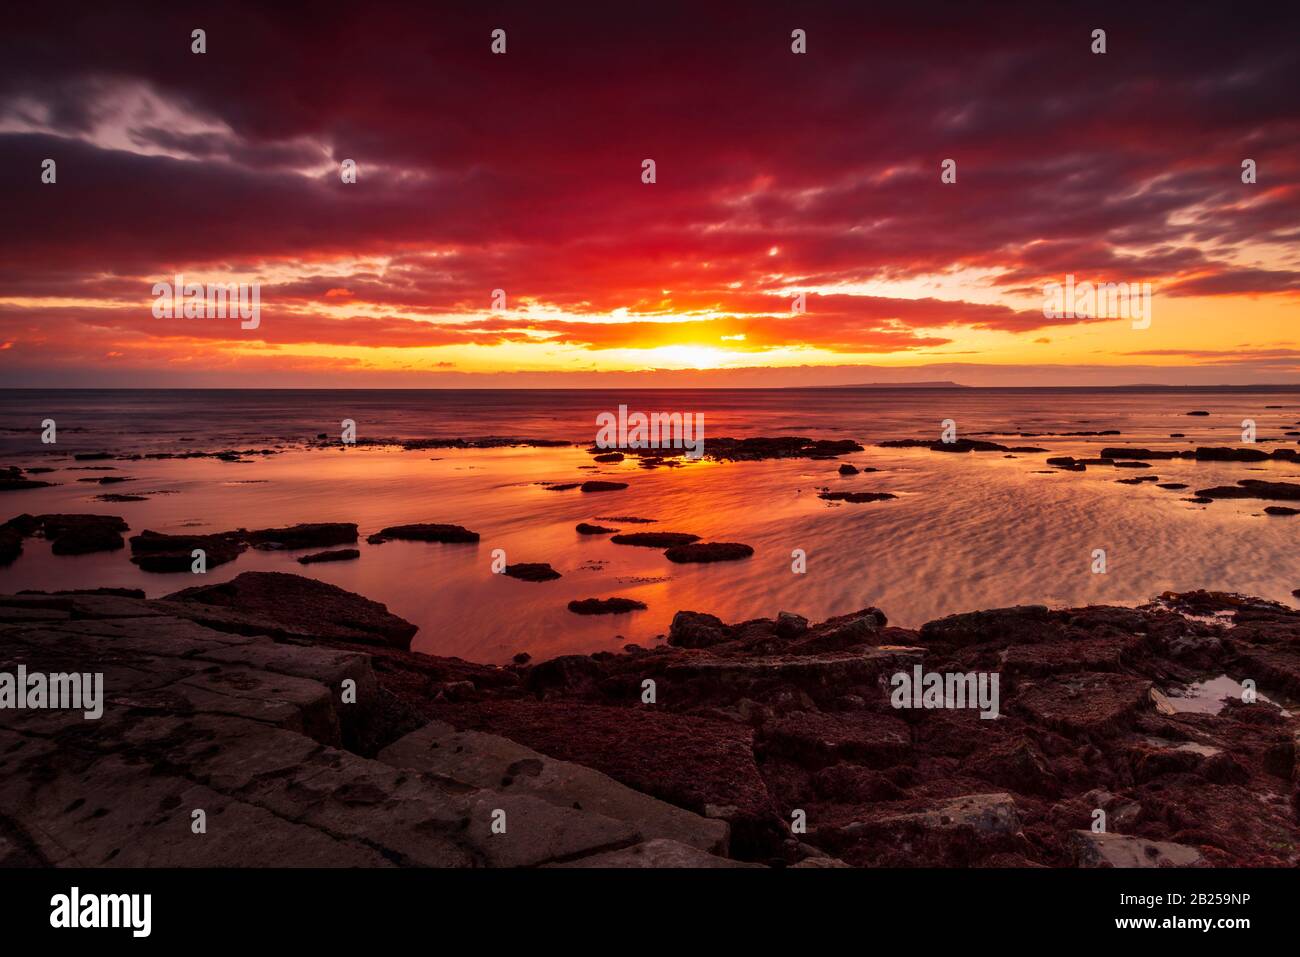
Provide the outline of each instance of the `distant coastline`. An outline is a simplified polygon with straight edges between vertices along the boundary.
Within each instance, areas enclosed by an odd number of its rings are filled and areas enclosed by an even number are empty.
[[[223,393],[333,393],[337,392],[398,393],[519,392],[523,393],[680,392],[711,392],[884,391],[936,391],[1048,393],[1075,392],[1101,393],[1148,392],[1177,393],[1300,393],[1300,383],[1186,385],[1151,383],[1108,385],[999,386],[973,385],[947,381],[920,382],[752,386],[711,385],[645,386],[605,385],[591,386],[347,386],[170,386],[148,387],[94,386],[0,386],[0,394],[67,393],[177,393],[200,392]]]

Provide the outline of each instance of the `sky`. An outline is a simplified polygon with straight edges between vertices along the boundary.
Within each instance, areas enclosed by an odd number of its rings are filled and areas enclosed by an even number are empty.
[[[1001,4],[458,4],[312,4],[309,13],[270,10],[267,4],[86,6],[50,2],[9,8],[0,61],[0,385],[178,387],[505,387],[807,385],[948,380],[970,385],[1300,383],[1300,13],[1214,4]],[[155,287],[180,274],[189,282],[257,285],[259,320],[155,316]],[[1073,282],[1150,284],[1149,319],[1045,311],[1045,286]],[[203,29],[206,53],[193,53],[193,30]]]

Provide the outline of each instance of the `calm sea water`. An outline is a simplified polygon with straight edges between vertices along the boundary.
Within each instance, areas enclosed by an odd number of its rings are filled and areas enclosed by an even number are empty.
[[[421,626],[413,648],[482,661],[503,661],[519,650],[537,657],[655,643],[678,609],[709,611],[728,621],[794,611],[815,619],[874,605],[908,627],[952,612],[1016,604],[1139,603],[1167,589],[1225,588],[1288,602],[1300,582],[1300,518],[1268,518],[1260,501],[1219,501],[1204,507],[1183,500],[1195,489],[1250,478],[1300,482],[1297,464],[1160,462],[1141,472],[1097,467],[1080,474],[1046,469],[1046,454],[1095,455],[1102,445],[1242,446],[1242,420],[1254,419],[1260,434],[1294,446],[1300,426],[1300,396],[1295,391],[862,390],[378,391],[0,391],[0,465],[54,467],[52,488],[0,493],[5,513],[88,512],[122,515],[134,531],[200,532],[324,521],[357,522],[363,539],[359,561],[301,567],[292,553],[249,550],[203,579],[215,583],[251,569],[308,574],[371,597]],[[705,462],[646,471],[631,461],[588,469],[596,415],[624,404],[634,411],[704,413],[707,437],[790,434],[859,440],[867,449],[840,459],[878,472],[841,478],[835,461]],[[23,557],[0,573],[0,589],[135,586],[156,597],[195,584],[193,576],[146,574],[130,564],[128,551],[73,557],[53,556],[44,540],[28,539]],[[606,524],[629,530],[681,531],[754,546],[753,559],[713,565],[673,565],[657,552],[576,534],[575,523],[611,516],[653,517],[655,525]],[[952,453],[874,447],[885,438],[938,437],[943,419],[954,419],[959,434],[1120,429],[1122,436],[1007,438],[1003,444],[1040,446],[1048,454]],[[508,436],[570,440],[574,447],[404,451],[391,447],[305,449],[303,443],[323,432],[337,439],[342,419],[356,420],[359,439]],[[479,545],[365,544],[363,536],[387,524],[453,522],[482,533]],[[212,459],[74,462],[72,453],[207,450],[280,447],[284,453],[235,464]],[[491,552],[499,547],[511,562],[549,561],[564,577],[553,583],[527,583],[491,574]],[[571,598],[638,597],[648,611],[586,619],[566,610]],[[627,491],[595,494],[547,491],[541,483],[581,481],[595,476],[630,482]],[[823,489],[895,492],[897,500],[861,505],[827,503],[816,496]],[[1191,486],[1181,492],[1115,482],[1140,473]],[[150,493],[143,503],[96,502],[102,492]],[[102,488],[76,479],[116,474],[132,481]],[[40,444],[44,419],[58,423],[58,445]],[[1092,574],[1092,552],[1106,549],[1109,571]],[[806,574],[791,571],[795,548],[807,554]],[[116,472],[70,470],[83,465],[112,466]]]

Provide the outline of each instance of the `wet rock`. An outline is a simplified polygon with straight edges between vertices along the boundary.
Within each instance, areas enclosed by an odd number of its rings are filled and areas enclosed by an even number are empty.
[[[1169,490],[1182,490],[1189,487],[1186,483],[1161,483],[1156,486],[1159,488]]]
[[[744,857],[769,848],[785,834],[754,762],[751,729],[735,723],[674,714],[657,709],[630,708],[572,702],[519,700],[440,707],[437,717],[461,729],[479,730],[503,736],[550,757],[594,769],[629,787],[692,812],[730,823],[732,855]]]
[[[623,490],[629,488],[628,483],[610,481],[591,480],[581,483],[580,488],[582,492],[587,493],[601,492]]]
[[[1282,506],[1268,506],[1263,510],[1266,514],[1274,516],[1292,516],[1300,514],[1300,509]]]
[[[1300,484],[1247,479],[1238,481],[1237,486],[1219,486],[1196,491],[1197,497],[1212,499],[1240,499],[1244,498],[1282,500],[1300,500]]]
[[[314,523],[312,524],[300,524],[283,528],[270,528],[251,531],[246,533],[245,538],[250,544],[256,547],[261,545],[273,543],[287,549],[318,548],[355,543],[357,539],[357,525],[353,523]]]
[[[668,636],[668,643],[673,646],[687,648],[705,648],[734,639],[734,631],[714,615],[689,611],[678,611],[673,617]]]
[[[776,622],[776,634],[783,639],[792,639],[803,635],[808,630],[809,624],[807,619],[799,615],[783,611],[778,614]]]
[[[1132,460],[1159,460],[1185,458],[1191,458],[1193,454],[1189,451],[1177,450],[1154,450],[1143,448],[1113,447],[1106,447],[1101,450],[1101,456],[1105,458]]]
[[[1138,837],[1119,834],[1097,833],[1087,830],[1076,830],[1070,835],[1078,867],[1116,867],[1131,868],[1203,866],[1206,862],[1198,848],[1170,842],[1148,840]]]
[[[371,544],[381,544],[388,541],[397,540],[443,543],[473,543],[479,541],[480,535],[461,526],[452,524],[418,523],[387,527],[369,536],[366,541]]]
[[[838,473],[845,476],[859,474],[859,470],[854,466],[848,463],[842,463],[838,469]]]
[[[205,554],[206,565],[209,569],[232,561],[246,550],[246,544],[232,532],[207,535],[174,535],[145,530],[140,535],[130,537],[131,561],[145,571],[164,573],[191,572],[194,559],[192,553],[196,549],[201,549]]]
[[[877,608],[869,608],[851,614],[833,617],[805,631],[785,651],[796,654],[815,654],[841,651],[878,641],[880,632],[887,623],[886,615]],[[778,635],[781,628],[778,620]]]
[[[604,599],[591,598],[583,600],[574,600],[567,603],[569,611],[582,615],[597,615],[626,613],[637,610],[644,610],[647,606],[642,601],[620,597],[613,597]]]
[[[560,573],[554,570],[549,563],[517,563],[506,566],[502,574],[519,580],[531,582],[542,582],[554,580],[562,577]]]
[[[978,451],[983,452],[1011,452],[1011,448],[994,442],[964,439],[958,439],[952,442],[944,442],[931,439],[904,439],[900,440],[889,440],[878,443],[880,447],[893,448],[926,448],[932,451],[963,453]]]
[[[634,790],[593,769],[551,757],[501,736],[472,730],[459,730],[437,720],[403,737],[379,753],[378,759],[393,766],[427,773],[469,787],[492,790],[504,795],[526,795],[566,809],[576,809],[625,823],[643,840],[666,840],[710,854],[726,854],[730,832],[726,822],[710,820]]]
[[[613,535],[611,539],[612,543],[627,545],[657,548],[667,548],[699,541],[700,536],[687,533],[667,532],[638,532]]]
[[[1202,410],[1196,410],[1185,413],[1185,415],[1190,416],[1204,417],[1210,415],[1210,412]]]
[[[865,503],[888,500],[897,498],[895,494],[882,492],[843,492],[825,491],[818,494],[820,499],[831,501],[843,501],[851,503]]]
[[[360,558],[360,551],[356,549],[340,549],[313,553],[301,556],[296,560],[302,565],[352,560]]]
[[[275,622],[284,622],[329,639],[379,645],[406,649],[418,627],[389,612],[385,605],[321,581],[292,574],[273,572],[245,572],[226,583],[189,588],[167,596],[167,600],[231,609]]]
[[[121,533],[129,528],[121,517],[86,514],[48,514],[36,517],[39,528],[45,537],[52,542],[52,551],[56,554],[72,555],[114,550],[123,548],[125,544]]]
[[[1195,459],[1202,461],[1230,461],[1251,462],[1264,461],[1271,457],[1269,452],[1257,449],[1243,449],[1219,447],[1198,447],[1195,451]]]
[[[807,437],[791,436],[773,437],[752,437],[741,439],[722,437],[708,440],[705,445],[705,455],[712,459],[723,461],[753,461],[778,458],[827,458],[864,451],[861,445],[851,440],[813,440]]]
[[[12,491],[44,487],[48,487],[54,484],[46,481],[23,478],[23,470],[16,467],[0,468],[0,491]]]
[[[618,452],[610,452],[593,456],[593,461],[604,463],[615,463],[623,461],[625,457],[622,453]]]
[[[592,535],[607,534],[617,532],[618,529],[587,523],[578,523],[575,528],[579,534],[588,535]]]
[[[0,566],[11,564],[21,556],[24,536],[19,529],[7,524],[0,526]]]
[[[924,624],[920,630],[920,637],[926,644],[951,644],[959,647],[990,642],[1008,645],[1039,641],[1051,636],[1055,630],[1055,624],[1047,607],[1034,605],[955,614]]]
[[[743,559],[753,556],[753,547],[740,543],[695,543],[674,546],[665,550],[665,557],[676,563],[708,563]]]
[[[1086,471],[1086,464],[1076,459],[1072,456],[1058,456],[1047,458],[1046,464],[1058,468],[1069,471]]]

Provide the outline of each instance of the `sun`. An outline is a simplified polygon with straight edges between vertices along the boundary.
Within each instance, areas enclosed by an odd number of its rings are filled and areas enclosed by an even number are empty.
[[[655,348],[653,353],[657,360],[662,360],[665,367],[680,368],[691,368],[702,370],[718,368],[729,358],[728,353],[723,350],[709,347],[697,346],[676,345]]]

